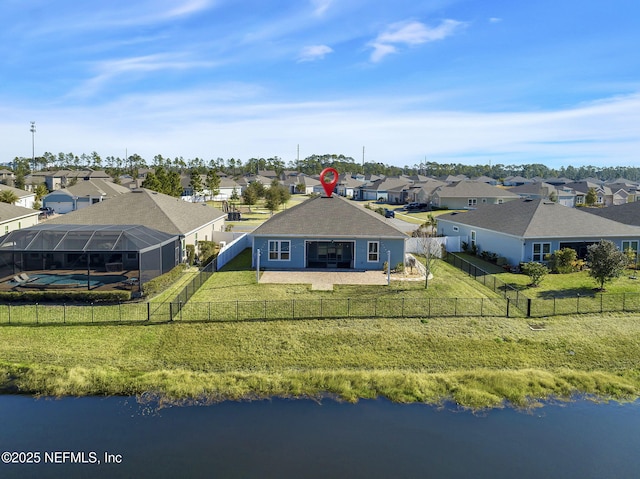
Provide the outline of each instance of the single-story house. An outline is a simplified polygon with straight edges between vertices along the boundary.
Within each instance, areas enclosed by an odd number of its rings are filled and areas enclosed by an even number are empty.
[[[404,203],[404,201],[400,201],[402,194],[399,194],[398,191],[403,191],[404,188],[408,188],[414,182],[406,178],[397,178],[387,177],[379,180],[369,181],[355,189],[355,198],[359,200],[368,201],[376,201],[381,200],[385,202],[395,202],[399,204]]]
[[[40,211],[32,209],[0,202],[0,235],[6,235],[12,231],[33,226],[38,224],[39,215]]]
[[[14,231],[0,239],[0,277],[9,277],[20,273],[38,271],[50,274],[54,270],[79,271],[86,272],[86,280],[87,288],[91,288],[91,279],[97,280],[105,273],[121,274],[123,281],[125,272],[137,278],[140,285],[153,278],[169,271],[179,263],[180,241],[178,236],[165,233],[141,225],[80,225],[52,224],[48,222],[43,224],[24,229]]]
[[[566,247],[574,248],[582,259],[586,257],[586,247],[604,239],[613,241],[621,251],[628,248],[640,241],[640,226],[632,226],[584,212],[580,209],[568,208],[554,202],[539,199],[512,201],[502,204],[484,206],[471,211],[439,215],[437,224],[438,234],[444,236],[458,236],[471,247],[475,246],[480,251],[492,252],[507,259],[508,263],[514,265],[523,262],[545,262],[545,255]]]
[[[488,184],[471,181],[460,181],[439,187],[432,193],[432,205],[435,207],[453,209],[460,209],[475,208],[482,205],[495,204],[499,204],[519,199],[519,195],[510,191],[494,186]]]
[[[259,268],[284,270],[323,269],[381,270],[386,260],[393,266],[404,261],[406,235],[397,229],[384,217],[338,195],[334,194],[330,197],[318,195],[272,217],[251,233],[253,253],[252,265],[256,267],[259,260]]]
[[[514,187],[508,188],[508,190],[519,195],[522,199],[538,199],[553,200],[554,196],[556,202],[564,206],[571,207],[575,207],[575,194],[571,188],[557,187],[544,182],[533,182]]]
[[[118,196],[122,194],[128,194],[131,190],[124,186],[116,184],[110,181],[99,179],[93,180],[84,180],[66,188],[52,191],[43,198],[43,206],[52,208],[57,213],[64,214],[84,208]]]
[[[15,194],[17,200],[13,204],[16,206],[27,208],[33,208],[35,201],[35,193],[3,184],[0,184],[0,191],[9,191]]]
[[[214,232],[224,231],[226,214],[217,209],[202,203],[190,203],[171,196],[145,189],[139,189],[87,208],[75,211],[60,217],[50,219],[47,223],[60,224],[105,225],[140,225],[155,229],[165,233],[178,236],[181,241],[181,260],[186,259],[186,245],[197,245],[199,240],[212,241]]]

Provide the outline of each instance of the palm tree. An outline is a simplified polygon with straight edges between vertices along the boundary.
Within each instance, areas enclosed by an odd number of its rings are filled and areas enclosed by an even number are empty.
[[[0,202],[11,204],[13,204],[19,200],[18,196],[12,191],[8,190],[3,190],[1,191],[0,192]]]

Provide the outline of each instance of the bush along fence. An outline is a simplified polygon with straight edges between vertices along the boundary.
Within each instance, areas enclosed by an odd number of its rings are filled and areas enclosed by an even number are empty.
[[[554,296],[543,299],[539,298],[533,299],[528,297],[520,291],[505,283],[495,276],[454,254],[448,253],[445,260],[463,271],[485,286],[500,294],[505,298],[510,300],[510,306],[517,308],[521,314],[527,317],[542,317],[567,314],[579,314],[617,312],[635,312],[640,311],[640,293],[622,293],[618,294],[596,293],[589,295],[578,295],[569,297],[561,296]],[[515,315],[512,309],[511,316]]]

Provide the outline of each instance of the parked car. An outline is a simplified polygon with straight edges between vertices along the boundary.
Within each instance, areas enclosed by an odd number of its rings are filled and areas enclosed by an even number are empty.
[[[410,203],[407,207],[407,211],[417,212],[422,211],[427,211],[430,209],[428,203]]]
[[[385,209],[385,217],[388,218],[395,218],[395,212],[393,210]]]

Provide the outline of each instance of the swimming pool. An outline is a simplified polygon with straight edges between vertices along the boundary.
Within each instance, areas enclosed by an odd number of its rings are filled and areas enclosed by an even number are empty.
[[[34,273],[29,275],[31,279],[25,283],[20,283],[10,282],[25,287],[29,287],[45,289],[48,287],[55,289],[81,287],[89,287],[94,288],[108,284],[119,283],[127,279],[126,275],[91,275],[89,279],[86,274],[65,274],[43,273]]]

